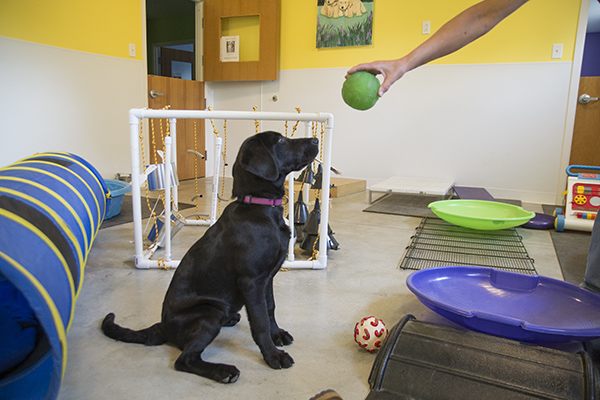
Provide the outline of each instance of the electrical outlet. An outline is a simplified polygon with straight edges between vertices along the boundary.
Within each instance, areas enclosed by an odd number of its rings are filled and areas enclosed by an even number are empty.
[[[136,45],[131,43],[129,45],[129,56],[133,58],[137,57],[136,56]]]
[[[430,34],[431,32],[431,21],[423,21],[422,26],[422,34]]]
[[[563,48],[563,44],[554,44],[552,50],[552,59],[560,59],[562,58]]]

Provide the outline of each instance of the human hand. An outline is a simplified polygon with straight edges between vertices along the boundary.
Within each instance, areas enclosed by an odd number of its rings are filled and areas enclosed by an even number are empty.
[[[358,71],[365,71],[375,75],[381,74],[383,77],[383,81],[380,86],[378,93],[379,97],[382,97],[384,93],[386,93],[392,85],[404,75],[406,71],[404,62],[400,59],[398,60],[383,60],[360,64],[353,67],[347,71],[345,78]]]

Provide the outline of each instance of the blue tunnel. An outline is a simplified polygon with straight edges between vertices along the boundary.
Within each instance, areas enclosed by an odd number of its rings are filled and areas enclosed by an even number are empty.
[[[67,333],[72,322],[75,303],[83,282],[84,268],[91,246],[105,215],[109,190],[99,173],[85,160],[71,153],[48,152],[35,155],[0,169],[0,399],[53,399],[57,397],[65,370],[67,354]]]

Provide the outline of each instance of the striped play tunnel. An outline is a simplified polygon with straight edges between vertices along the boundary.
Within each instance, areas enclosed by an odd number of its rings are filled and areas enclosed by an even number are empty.
[[[75,303],[83,282],[84,266],[93,241],[104,218],[106,207],[107,189],[104,181],[97,171],[84,159],[69,153],[48,152],[35,155],[0,169],[0,398],[45,398],[52,399],[57,397],[66,365],[67,347],[66,336],[72,320]]]

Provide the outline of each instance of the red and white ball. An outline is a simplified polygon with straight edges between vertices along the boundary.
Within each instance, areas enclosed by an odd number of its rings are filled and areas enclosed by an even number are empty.
[[[380,348],[384,340],[387,336],[388,332],[383,320],[375,318],[374,316],[363,318],[363,319],[355,324],[354,337],[357,344],[362,348],[370,352],[374,352]]]

